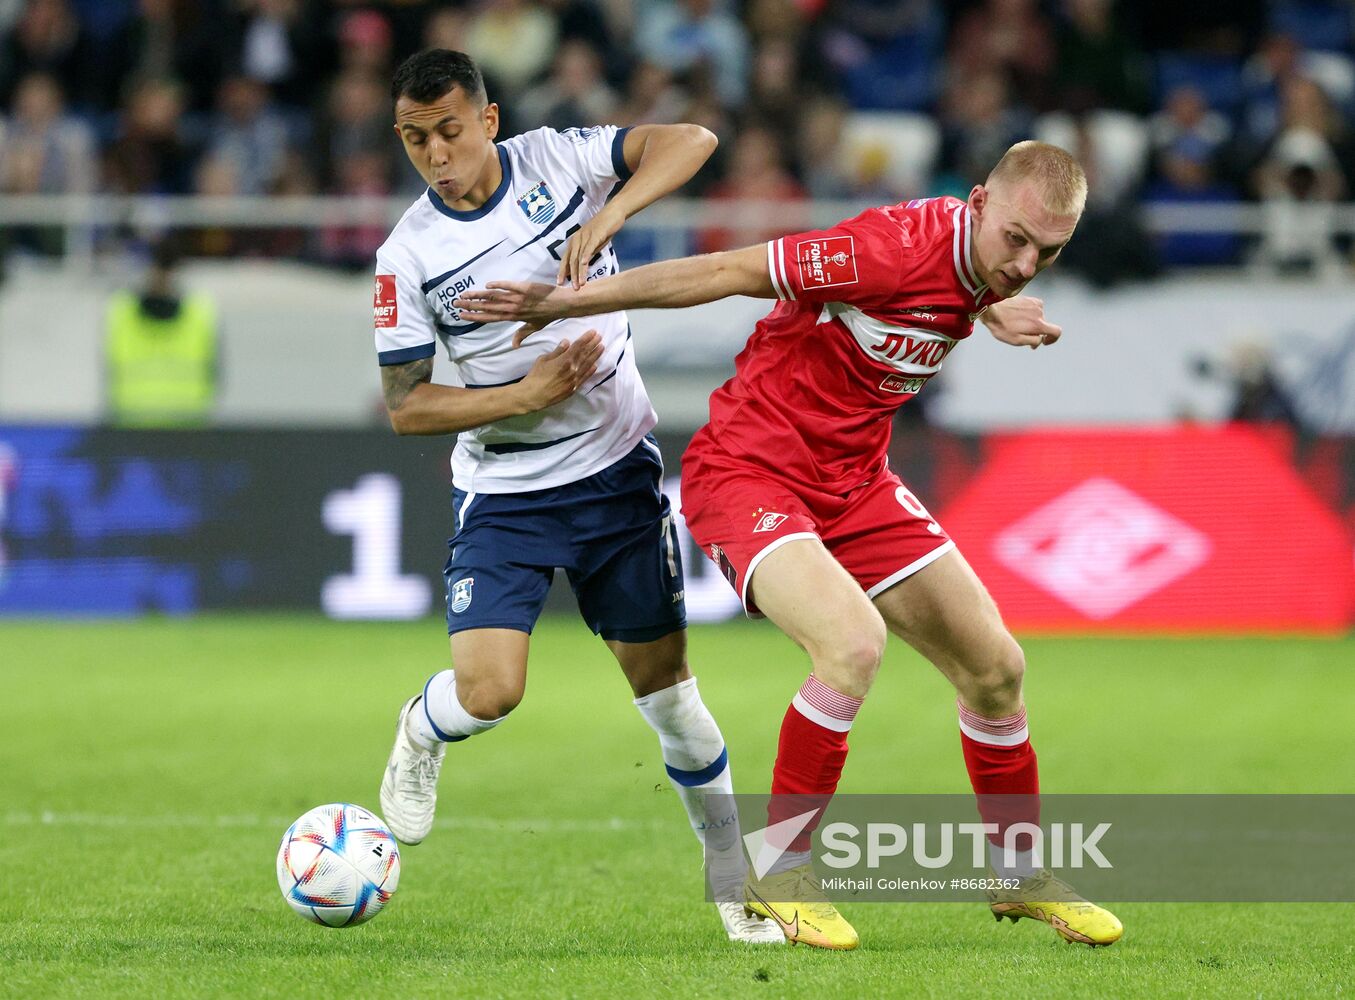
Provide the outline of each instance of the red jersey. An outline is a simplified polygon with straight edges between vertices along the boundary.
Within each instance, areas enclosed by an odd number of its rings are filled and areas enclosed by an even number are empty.
[[[945,196],[870,209],[831,228],[782,237],[767,244],[768,266],[779,303],[758,325],[736,361],[736,375],[710,396],[710,422],[694,436],[690,454],[702,462],[753,464],[785,480],[807,483],[824,492],[843,494],[869,480],[884,467],[893,413],[932,379],[955,344],[971,335],[977,312],[1000,298],[980,282],[972,262],[970,213],[965,202]]]

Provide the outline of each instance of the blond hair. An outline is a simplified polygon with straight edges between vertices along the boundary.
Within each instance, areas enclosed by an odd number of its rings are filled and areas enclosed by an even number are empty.
[[[1053,214],[1080,216],[1085,206],[1087,191],[1086,173],[1074,157],[1059,147],[1033,140],[1025,140],[1012,145],[989,174],[985,184],[989,187],[1031,178],[1036,183],[1042,196],[1044,208]]]

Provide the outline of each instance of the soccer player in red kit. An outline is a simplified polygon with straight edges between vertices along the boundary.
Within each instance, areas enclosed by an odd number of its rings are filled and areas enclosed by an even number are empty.
[[[1037,273],[1052,264],[1073,233],[1086,201],[1086,179],[1077,161],[1059,148],[1031,141],[1015,144],[967,199],[933,198],[874,208],[828,229],[797,234],[741,250],[655,263],[578,287],[496,282],[456,303],[468,320],[524,320],[519,338],[558,318],[637,308],[677,308],[739,295],[779,298],[736,360],[736,375],[710,397],[710,422],[697,433],[683,459],[683,506],[689,529],[738,591],[747,610],[770,618],[809,654],[813,670],[785,712],[773,775],[773,816],[777,795],[832,796],[846,760],[848,733],[881,661],[888,630],[896,633],[936,665],[955,687],[963,758],[984,820],[1001,827],[989,856],[997,874],[1019,880],[1019,888],[989,896],[994,915],[1043,919],[1069,940],[1100,946],[1117,941],[1123,929],[1113,914],[1079,897],[1023,853],[1012,859],[995,848],[1007,823],[1038,819],[1038,775],[1021,691],[1025,659],[988,593],[938,522],[886,464],[894,411],[924,387],[979,317],[1000,342],[1034,348],[1057,341],[1061,330],[1044,319],[1041,301],[1018,294]],[[745,887],[750,909],[778,921],[791,939],[839,950],[857,946],[857,933],[825,898],[809,865],[810,824],[768,873]]]

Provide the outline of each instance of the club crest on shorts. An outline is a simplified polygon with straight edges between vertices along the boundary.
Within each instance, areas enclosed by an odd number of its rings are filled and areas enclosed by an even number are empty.
[[[459,614],[465,611],[471,605],[474,579],[470,576],[454,582],[452,586],[450,609],[452,613]]]
[[[516,201],[518,205],[531,222],[538,224],[547,224],[554,218],[556,211],[556,205],[552,195],[544,181],[539,181]]]
[[[754,533],[761,533],[773,531],[783,522],[787,519],[788,515],[780,513],[770,512],[763,513],[759,512],[761,515],[757,524],[753,530]]]

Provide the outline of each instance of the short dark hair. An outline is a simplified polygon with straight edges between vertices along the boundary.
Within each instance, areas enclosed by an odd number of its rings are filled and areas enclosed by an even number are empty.
[[[409,57],[396,69],[392,83],[391,94],[393,102],[405,96],[419,103],[430,103],[443,97],[455,87],[461,87],[469,99],[480,104],[488,103],[482,72],[470,56],[462,52],[445,49],[426,49]]]

